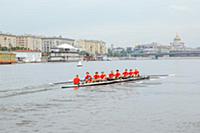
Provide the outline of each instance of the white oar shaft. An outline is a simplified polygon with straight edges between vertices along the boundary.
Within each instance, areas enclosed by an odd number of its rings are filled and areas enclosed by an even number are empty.
[[[52,83],[49,84],[54,85],[64,84],[73,83],[73,80],[67,80],[69,81],[64,81]],[[83,81],[82,79],[81,81]]]

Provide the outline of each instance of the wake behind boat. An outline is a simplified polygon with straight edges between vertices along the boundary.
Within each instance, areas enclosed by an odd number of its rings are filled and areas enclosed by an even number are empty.
[[[88,83],[82,83],[78,85],[71,84],[63,86],[61,87],[64,88],[71,88],[80,87],[95,86],[106,85],[119,83],[126,82],[136,81],[149,79],[151,77],[149,76],[141,76],[139,77],[134,77],[123,79],[119,79],[111,80],[103,81]]]

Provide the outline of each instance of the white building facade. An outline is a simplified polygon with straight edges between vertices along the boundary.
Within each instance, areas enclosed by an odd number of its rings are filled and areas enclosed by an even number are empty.
[[[68,44],[72,46],[74,46],[74,41],[76,40],[66,38],[62,38],[61,36],[59,37],[46,37],[42,38],[42,52],[47,53],[51,52],[51,49],[56,47],[62,44]]]
[[[80,60],[79,51],[78,49],[74,47],[69,44],[62,44],[54,48],[52,48],[49,56],[48,59],[49,62],[73,62],[78,61]]]

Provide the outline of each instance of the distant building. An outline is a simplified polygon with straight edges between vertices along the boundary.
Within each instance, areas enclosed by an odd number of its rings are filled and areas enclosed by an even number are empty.
[[[80,48],[81,51],[85,51],[89,53],[89,54],[96,55],[102,55],[107,54],[107,50],[106,43],[102,41],[94,40],[76,40],[75,43],[75,47],[76,45],[79,49]]]
[[[115,48],[114,47],[114,44],[111,44],[111,49]]]
[[[185,43],[183,42],[182,41],[179,35],[177,34],[176,33],[176,37],[175,37],[173,42],[170,43],[170,45],[173,51],[174,50],[185,50],[186,46],[185,48]]]
[[[36,36],[30,35],[24,35],[20,36],[15,37],[17,38],[16,41],[17,41],[16,45],[17,47],[21,47],[25,48],[29,50],[34,50],[41,51],[42,49],[42,42],[41,38]]]
[[[119,53],[123,51],[125,51],[125,49],[120,47],[115,47],[117,48],[113,48],[112,51],[114,53]]]
[[[60,45],[55,47],[51,49],[51,50],[48,60],[50,62],[71,62],[80,60],[79,51],[78,49],[74,47],[69,44],[62,44]]]
[[[156,48],[158,48],[158,52],[161,53],[169,53],[171,49],[171,46],[167,45],[160,45]]]
[[[134,48],[132,47],[127,47],[126,49],[127,53],[130,53],[134,51]]]
[[[68,44],[72,46],[74,46],[74,41],[76,40],[66,38],[62,38],[61,36],[59,37],[46,37],[42,38],[42,52],[47,53],[48,53],[52,50],[51,49],[56,47],[62,44]]]
[[[42,54],[41,52],[32,50],[16,50],[16,51],[12,53],[16,54],[17,61],[19,62],[23,62],[27,63],[32,62],[41,62]]]
[[[4,34],[0,33],[0,47],[6,47],[7,48],[16,47],[16,36],[14,35],[8,34]]]
[[[109,49],[109,55],[108,53],[109,56],[118,57],[124,57],[128,55],[128,54],[125,48],[119,47],[115,47],[117,48]]]
[[[152,54],[165,53],[169,53],[171,48],[170,46],[158,44],[157,42],[154,42],[149,44],[137,45],[134,49],[134,53],[137,54]]]
[[[137,50],[138,53],[153,54],[158,52],[158,44],[156,42],[152,42],[154,43],[139,45],[135,46],[134,51],[136,52]]]

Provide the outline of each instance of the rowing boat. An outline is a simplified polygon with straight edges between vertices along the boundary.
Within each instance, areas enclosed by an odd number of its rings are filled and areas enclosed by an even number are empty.
[[[73,83],[73,85],[69,84],[69,85],[62,86],[62,88],[70,88],[81,87],[94,86],[105,85],[119,83],[126,82],[135,81],[148,79],[151,77],[149,76],[139,76],[141,77],[136,77],[124,79],[111,80],[99,82],[91,83],[83,83],[78,85],[74,85]]]
[[[94,86],[105,85],[119,83],[126,82],[135,81],[148,79],[151,77],[149,76],[142,76],[138,77],[135,77],[131,78],[123,79],[112,80],[99,82],[91,83],[84,83],[77,85],[72,84],[74,85],[67,85],[61,87],[63,88],[70,88],[81,87]]]

